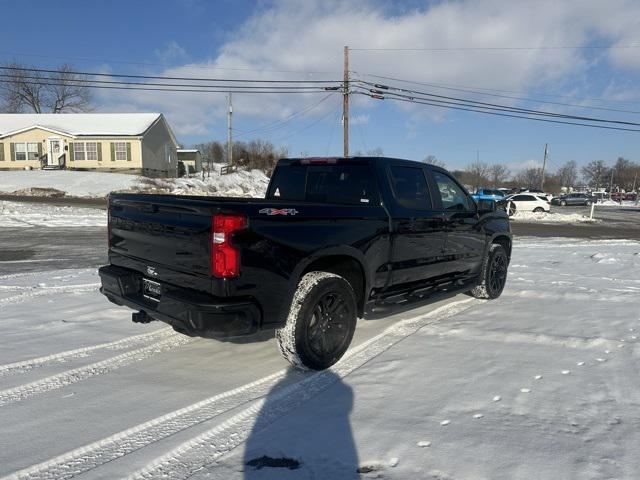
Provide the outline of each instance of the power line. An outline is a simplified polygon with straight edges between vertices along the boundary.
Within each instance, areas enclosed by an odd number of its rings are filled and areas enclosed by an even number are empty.
[[[405,79],[362,72],[361,74],[366,76],[405,83],[449,89],[456,87],[459,89],[472,89],[479,90],[479,94],[489,95],[487,92],[526,94],[526,91],[495,89],[473,86],[450,84],[446,85]],[[629,104],[629,103],[636,104],[640,103],[635,101],[625,101],[609,99],[587,97],[582,100],[591,101],[596,101],[606,103]],[[562,95],[539,92],[532,92],[534,95],[552,98],[574,98],[568,95]],[[351,72],[353,73],[360,74],[359,72]]]
[[[81,87],[103,89],[129,90],[134,91],[150,91],[173,92],[211,93],[263,93],[267,94],[302,93],[322,93],[327,91],[326,87],[301,87],[298,89],[276,90],[265,85],[264,90],[243,90],[236,87],[227,88],[217,87],[217,89],[211,88],[163,88],[141,87],[128,86],[106,85],[98,85],[82,83],[56,82],[25,81],[24,83],[33,85],[54,86]]]
[[[272,141],[277,142],[293,137],[305,131],[314,126],[321,121],[325,119],[330,115],[335,113],[339,111],[340,105],[333,110],[331,110],[314,121],[307,125],[299,129],[284,136],[277,138]]]
[[[512,50],[516,51],[529,50],[565,50],[569,49],[586,50],[613,49],[617,49],[640,48],[640,43],[635,43],[624,45],[581,45],[547,46],[511,46],[507,47],[501,46],[473,47],[444,47],[422,48],[349,48],[353,51],[366,51],[389,52],[426,52],[449,51],[508,51]]]
[[[415,95],[426,96],[429,101],[447,104],[471,106],[475,108],[513,112],[529,115],[554,117],[585,121],[594,122],[636,126],[640,126],[640,123],[626,121],[574,115],[561,114],[553,112],[513,107],[507,105],[469,100],[463,98],[440,95],[414,90],[386,85],[376,84],[364,81],[358,81],[375,88],[369,89],[370,93],[381,95],[390,95],[403,96],[409,100],[413,99]],[[391,92],[391,90],[412,94],[413,95],[402,95]]]
[[[546,118],[540,118],[514,114],[502,113],[492,111],[480,110],[471,108],[447,105],[427,101],[411,100],[403,98],[388,98],[391,100],[402,101],[402,102],[427,105],[443,108],[467,111],[491,115],[530,120],[544,122],[579,126],[604,129],[626,131],[640,132],[640,129],[635,129],[602,125],[597,125],[559,120],[554,120]],[[385,97],[373,94],[362,92],[353,92],[363,95],[378,99],[385,99]]]
[[[321,104],[330,98],[335,93],[331,93],[314,103],[309,105],[308,105],[302,109],[290,115],[283,119],[260,126],[252,130],[241,132],[237,137],[246,136],[250,134],[261,133],[259,134],[266,133],[285,127],[288,122],[315,109]]]
[[[416,84],[444,90],[456,91],[481,95],[518,100],[535,103],[539,103],[563,106],[593,110],[611,111],[621,113],[640,114],[640,111],[629,110],[605,107],[601,107],[589,105],[584,105],[544,100],[533,98],[516,96],[494,93],[483,92],[482,89],[471,89],[474,87],[456,87],[430,83],[413,81],[371,74],[363,73],[363,75],[382,79],[398,81],[405,83]],[[486,89],[499,92],[500,90]],[[564,96],[556,96],[562,98],[567,98]],[[604,101],[600,99],[594,99],[598,101]],[[550,97],[555,95],[546,95]],[[595,100],[593,99],[585,99],[588,100]]]
[[[169,87],[206,88],[229,89],[233,88],[238,89],[262,89],[266,88],[278,90],[279,89],[302,89],[315,88],[315,86],[295,85],[260,85],[235,85],[213,84],[208,85],[181,83],[164,83],[142,82],[132,82],[112,80],[73,79],[55,78],[46,78],[28,75],[23,76],[12,74],[0,74],[0,78],[10,78],[16,80],[27,79],[41,81],[60,81],[64,82],[71,81],[85,83],[89,86],[95,84],[106,84],[142,86]],[[336,89],[339,87],[336,84]]]
[[[117,60],[102,59],[86,57],[60,56],[15,52],[0,51],[0,55],[41,58],[51,58],[65,60],[120,64],[131,65],[160,67],[171,68],[176,68],[175,65],[164,63],[140,62]],[[242,71],[260,72],[275,73],[289,73],[314,74],[337,74],[337,72],[321,71],[284,70],[268,69],[259,69],[244,67],[207,67],[198,65],[188,64],[183,67],[205,70]]]
[[[0,70],[4,70],[25,72],[50,73],[58,74],[77,75],[92,77],[127,78],[158,80],[173,80],[217,82],[226,82],[265,83],[305,83],[322,84],[326,83],[335,84],[337,80],[275,80],[251,79],[206,78],[186,77],[148,75],[143,75],[104,73],[76,71],[61,71],[53,69],[26,68],[20,67],[18,68],[9,66],[0,66]]]

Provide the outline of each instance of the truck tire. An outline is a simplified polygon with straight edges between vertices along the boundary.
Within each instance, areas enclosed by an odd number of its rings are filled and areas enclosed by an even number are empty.
[[[284,358],[294,366],[301,369],[323,370],[334,364],[343,356],[352,340],[357,320],[356,296],[350,284],[343,278],[333,273],[314,271],[304,275],[295,292],[285,326],[275,332],[279,348]]]
[[[503,246],[495,243],[490,246],[489,251],[486,256],[483,263],[481,275],[481,282],[470,291],[471,295],[480,299],[494,299],[500,296],[506,283],[508,263],[508,256]]]

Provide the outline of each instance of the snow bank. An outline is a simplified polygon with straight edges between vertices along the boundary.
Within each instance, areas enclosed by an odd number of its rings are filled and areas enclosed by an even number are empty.
[[[140,183],[131,190],[147,193],[167,193],[181,195],[222,196],[235,197],[246,197],[263,198],[270,180],[261,170],[238,170],[227,175],[220,175],[218,169],[208,177],[202,178],[201,174],[195,174],[188,177],[160,179],[143,178]]]
[[[0,192],[5,193],[29,194],[26,190],[34,188],[47,189],[53,188],[70,196],[81,197],[104,197],[112,191],[128,190],[137,185],[141,177],[134,175],[118,173],[70,171],[63,170],[59,171],[50,171],[35,170],[31,171],[0,171]]]
[[[189,177],[160,179],[120,173],[65,171],[0,171],[0,193],[11,193],[28,196],[45,196],[58,197],[64,195],[78,197],[105,197],[112,191],[126,191],[146,193],[161,193],[214,196],[264,197],[269,179],[261,170],[239,170],[227,175],[221,175],[218,166],[209,178],[202,179],[201,175],[196,174]]]
[[[97,209],[62,206],[56,206],[37,203],[23,203],[0,201],[0,227],[9,227],[13,228],[20,227],[35,227],[39,226],[48,227],[77,227],[106,226],[107,222],[107,216],[106,211]]]
[[[576,213],[572,214],[537,212],[517,212],[512,216],[510,217],[512,221],[522,222],[557,223],[595,223],[599,221],[595,219],[590,220],[589,217]]]
[[[640,203],[633,201],[622,201],[622,203],[611,200],[605,200],[596,204],[596,208],[601,207],[635,207],[640,208]]]

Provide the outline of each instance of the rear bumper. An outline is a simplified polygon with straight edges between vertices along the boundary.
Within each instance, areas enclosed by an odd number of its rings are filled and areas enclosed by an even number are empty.
[[[136,271],[111,265],[99,268],[102,285],[100,291],[113,303],[144,312],[152,318],[169,324],[182,333],[192,336],[223,339],[254,334],[260,329],[261,312],[256,303],[250,300],[240,299],[233,300],[217,298],[207,294],[162,283],[162,294],[159,301],[147,299],[142,294],[142,275]]]

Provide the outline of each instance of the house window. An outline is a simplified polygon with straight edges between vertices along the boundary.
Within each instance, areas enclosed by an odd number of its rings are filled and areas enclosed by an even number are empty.
[[[26,160],[26,144],[24,143],[16,143],[15,146],[15,157],[16,161],[21,161]]]
[[[73,144],[74,158],[75,161],[79,161],[86,160],[85,149],[85,144],[82,142],[74,142]]]
[[[86,159],[89,160],[97,161],[98,159],[97,143],[95,142],[86,142],[85,145],[86,150],[85,151],[86,155]]]
[[[128,160],[127,155],[127,153],[126,142],[115,142],[114,144],[115,156],[115,160],[124,160],[124,161]]]
[[[38,155],[38,143],[27,143],[27,160],[38,160],[39,156]]]
[[[38,143],[32,143],[15,143],[15,161],[34,160],[38,160]]]
[[[96,161],[99,159],[98,156],[97,142],[73,142],[74,156],[74,161],[83,160]]]

